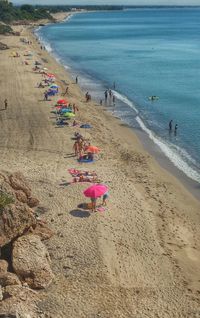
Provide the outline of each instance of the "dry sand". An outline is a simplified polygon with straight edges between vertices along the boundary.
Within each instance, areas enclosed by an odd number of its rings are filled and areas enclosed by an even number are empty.
[[[40,50],[35,40],[29,49],[34,51],[34,57],[27,66],[23,64],[26,46],[19,41],[19,37],[0,37],[1,40],[13,48],[0,52],[0,108],[3,108],[3,100],[8,97],[8,110],[0,110],[0,142],[1,160],[0,169],[11,172],[21,170],[30,182],[36,195],[45,209],[45,216],[55,233],[54,237],[47,243],[52,259],[52,267],[56,277],[54,282],[46,291],[40,292],[42,301],[39,305],[41,309],[53,317],[92,318],[100,317],[105,318],[153,318],[200,317],[200,277],[199,273],[200,263],[200,203],[171,175],[160,167],[150,155],[146,153],[137,138],[130,129],[124,126],[120,120],[114,118],[102,107],[91,102],[86,104],[80,90],[63,68],[46,52]],[[77,104],[80,110],[76,118],[82,122],[89,122],[94,128],[86,133],[92,144],[99,146],[102,150],[99,160],[91,164],[78,164],[72,154],[74,127],[59,128],[55,127],[55,116],[50,112],[58,97],[49,102],[43,101],[43,89],[36,88],[36,83],[41,82],[41,75],[32,73],[33,61],[46,59],[45,67],[54,72],[64,92],[63,80],[70,82],[68,100]],[[66,169],[73,168],[95,170],[102,181],[110,187],[110,197],[106,212],[93,214],[77,208],[78,204],[86,201],[82,192],[89,184],[77,184],[67,185],[71,178]],[[11,50],[20,52],[20,58],[10,58]],[[31,38],[30,31],[24,28],[22,36]]]

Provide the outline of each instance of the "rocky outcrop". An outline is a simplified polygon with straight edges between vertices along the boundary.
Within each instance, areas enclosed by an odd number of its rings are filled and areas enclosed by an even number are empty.
[[[8,268],[8,262],[4,260],[0,260],[0,274],[5,273],[7,272]]]
[[[51,282],[54,276],[50,267],[50,258],[47,249],[41,241],[48,239],[54,234],[48,227],[45,221],[39,218],[38,213],[33,210],[39,205],[39,201],[36,197],[32,196],[32,191],[26,180],[22,174],[18,172],[10,175],[0,172],[0,255],[7,260],[0,259],[0,317],[33,318],[41,318],[46,317],[37,307],[38,298],[35,291],[31,290],[28,286],[35,289],[46,288]],[[16,273],[8,272],[8,268]]]
[[[43,221],[38,219],[37,222],[36,226],[33,226],[29,229],[28,234],[33,234],[39,236],[42,241],[45,240],[50,239],[53,235],[54,234],[52,230],[47,226],[46,222]]]
[[[49,286],[54,276],[50,267],[50,257],[45,245],[41,242],[39,237],[35,235],[30,234],[21,237],[17,239],[14,243],[12,255],[12,264],[15,272],[21,280],[26,282],[32,288],[45,288]]]
[[[3,300],[0,304],[0,313],[1,313],[0,317],[4,317],[9,318],[7,317],[26,318],[37,318],[41,316],[38,313],[37,307],[36,303],[38,302],[38,297],[36,292],[26,287],[22,286],[8,286],[4,288],[2,288]]]
[[[20,285],[21,287],[21,283],[18,277],[13,273],[8,272],[4,273],[1,273],[0,276],[0,284],[3,288],[4,287],[12,285]]]
[[[36,219],[34,215],[32,210],[27,206],[19,202],[15,204],[10,204],[5,207],[1,213],[0,224],[0,247],[1,247],[12,241],[15,238],[23,234],[29,228],[34,225],[36,225]]]

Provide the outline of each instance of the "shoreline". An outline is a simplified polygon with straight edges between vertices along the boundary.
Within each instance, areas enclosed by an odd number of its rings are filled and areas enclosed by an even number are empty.
[[[20,58],[9,57],[12,49],[1,53],[0,68],[0,79],[2,79],[2,99],[7,95],[9,104],[7,112],[0,112],[0,120],[2,128],[0,132],[1,170],[22,171],[31,183],[34,192],[46,208],[45,217],[55,233],[54,237],[47,243],[52,259],[52,267],[56,275],[54,283],[45,291],[37,293],[42,297],[41,309],[55,317],[61,317],[86,318],[96,315],[105,318],[131,317],[135,315],[139,317],[190,317],[192,312],[198,314],[200,285],[198,271],[200,263],[200,235],[199,231],[200,219],[199,210],[200,204],[183,186],[175,177],[161,168],[154,158],[147,153],[138,138],[130,128],[95,103],[86,103],[82,92],[63,66],[56,62],[54,58],[46,51],[41,51],[30,29],[24,28],[24,35],[31,39],[33,43],[30,47],[35,57],[25,66],[23,53],[26,47],[15,37],[4,38],[4,42],[10,44],[20,52]],[[72,154],[74,128],[70,127],[55,128],[55,116],[51,113],[57,97],[48,102],[43,101],[43,90],[36,88],[36,83],[41,80],[41,75],[32,72],[32,63],[37,59],[43,62],[50,72],[54,72],[62,92],[66,89],[63,81],[69,83],[69,102],[78,104],[79,110],[77,120],[82,123],[89,122],[93,127],[91,131],[86,132],[88,138],[103,151],[100,158],[90,166],[78,164]],[[66,185],[71,179],[67,170],[73,167],[80,169],[95,170],[102,181],[108,185],[110,190],[110,199],[105,213],[92,213],[80,210],[77,206],[84,201],[82,192],[89,185],[79,183]]]
[[[192,178],[187,175],[185,171],[182,170],[174,164],[170,158],[163,151],[148,135],[142,128],[138,129],[128,124],[124,120],[118,117],[113,114],[113,117],[119,118],[121,122],[128,126],[133,133],[136,134],[144,148],[150,155],[154,157],[158,164],[168,172],[176,177],[184,186],[196,199],[200,201],[199,191],[200,183],[196,181]],[[64,67],[71,77],[75,77],[75,71],[71,65],[68,65],[70,69],[69,69],[61,62],[60,58],[55,55],[52,51],[47,50],[50,55],[63,67]],[[104,104],[105,111],[111,112],[110,107],[106,107]],[[33,29],[33,34],[37,39],[37,35]],[[68,19],[66,18],[59,22],[64,22]],[[77,12],[70,14],[71,17]],[[47,45],[44,41],[42,45]],[[88,13],[88,11],[84,12],[79,13]],[[84,88],[80,86],[82,91]],[[98,101],[94,101],[98,104]],[[134,106],[134,100],[133,103]],[[86,90],[87,92],[87,87]]]

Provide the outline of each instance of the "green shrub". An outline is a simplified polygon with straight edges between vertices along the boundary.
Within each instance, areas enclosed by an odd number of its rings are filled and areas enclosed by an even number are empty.
[[[0,24],[0,34],[12,33],[13,31],[11,27],[7,25]]]
[[[9,204],[14,203],[14,200],[11,196],[4,192],[0,192],[0,210],[4,209],[6,205],[7,206]]]

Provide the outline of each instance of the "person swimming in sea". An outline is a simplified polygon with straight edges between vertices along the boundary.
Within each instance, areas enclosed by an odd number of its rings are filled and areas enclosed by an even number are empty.
[[[172,126],[173,120],[170,120],[169,125],[169,130],[171,133],[172,129]]]

